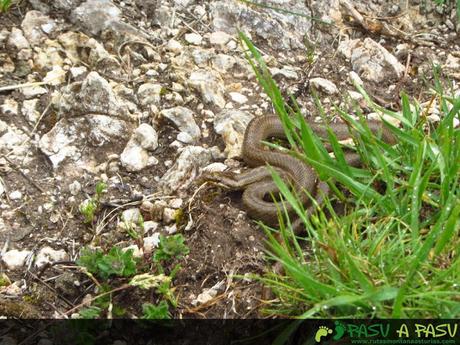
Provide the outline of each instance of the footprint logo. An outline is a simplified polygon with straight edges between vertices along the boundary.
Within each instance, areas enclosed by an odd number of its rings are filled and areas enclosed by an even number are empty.
[[[339,321],[335,321],[335,333],[336,333],[333,338],[333,340],[338,340],[342,338],[344,334],[346,329],[345,325],[341,322]]]
[[[315,335],[315,339],[318,343],[320,342],[322,337],[327,336],[327,335],[332,333],[333,332],[332,329],[329,328],[325,326],[320,326],[318,330]]]

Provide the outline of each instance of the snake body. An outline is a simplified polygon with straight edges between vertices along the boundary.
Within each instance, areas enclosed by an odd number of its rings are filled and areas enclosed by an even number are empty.
[[[270,194],[275,195],[280,191],[272,179],[271,171],[267,168],[267,164],[273,167],[288,184],[292,186],[304,207],[308,215],[314,208],[309,197],[304,191],[306,191],[315,198],[319,205],[322,201],[322,196],[328,193],[327,183],[319,181],[317,174],[309,165],[287,153],[267,150],[262,142],[272,137],[286,138],[282,123],[277,115],[254,117],[248,125],[245,132],[242,148],[242,157],[247,165],[254,168],[241,174],[227,173],[221,173],[211,178],[233,189],[244,190],[242,198],[243,204],[249,216],[255,219],[263,221],[267,225],[274,226],[278,225],[278,207],[271,199]],[[394,143],[394,138],[388,130],[378,121],[368,121],[367,125],[372,132],[376,134],[380,133],[382,140],[388,143]],[[334,123],[329,125],[339,140],[343,140],[350,137],[349,127],[344,123]],[[325,125],[314,123],[308,123],[313,131],[321,138],[327,138],[327,131]],[[355,153],[345,152],[345,158],[350,165],[359,165]],[[294,215],[294,210],[290,204],[286,202],[285,207],[289,215]]]

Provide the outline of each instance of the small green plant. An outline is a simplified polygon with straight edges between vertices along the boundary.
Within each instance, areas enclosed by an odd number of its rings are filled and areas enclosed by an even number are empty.
[[[12,4],[11,0],[0,0],[0,12],[4,12],[8,11]]]
[[[172,317],[170,316],[168,303],[165,301],[161,301],[158,305],[154,305],[150,303],[145,303],[142,305],[143,313],[142,319],[169,319]]]
[[[135,275],[137,270],[136,267],[136,262],[133,256],[133,250],[131,249],[124,251],[117,247],[112,247],[108,254],[104,254],[100,249],[94,249],[85,248],[82,250],[80,258],[77,260],[77,264],[86,268],[91,273],[105,279],[111,276],[128,277]]]
[[[145,227],[144,224],[144,220],[142,216],[143,215],[139,215],[139,219],[138,219],[137,223],[127,220],[124,221],[124,228],[129,236],[135,240],[139,240],[143,236]]]
[[[153,259],[153,261],[158,263],[161,261],[165,261],[170,260],[174,258],[181,258],[189,253],[189,248],[184,244],[185,240],[182,234],[175,234],[177,235],[168,236],[160,235],[160,240],[158,249],[155,252]]]
[[[95,196],[91,198],[86,200],[80,205],[79,209],[80,213],[85,217],[85,223],[92,223],[94,220],[96,212],[100,204],[100,200],[102,195],[107,189],[107,185],[103,182],[97,182],[95,190]]]
[[[78,317],[84,319],[96,319],[100,316],[102,311],[101,308],[100,308],[96,306],[90,306],[90,307],[79,310]]]

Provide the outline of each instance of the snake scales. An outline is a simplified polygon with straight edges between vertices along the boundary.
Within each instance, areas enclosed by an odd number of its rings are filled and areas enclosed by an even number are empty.
[[[232,189],[239,190],[244,190],[242,197],[243,204],[249,216],[255,219],[263,221],[267,225],[276,226],[278,222],[278,210],[270,195],[275,195],[280,191],[272,179],[271,173],[266,164],[268,164],[276,169],[283,179],[292,185],[305,208],[308,215],[314,208],[307,194],[301,191],[307,191],[314,197],[318,204],[322,204],[322,196],[327,194],[329,190],[326,183],[319,181],[317,174],[311,167],[300,160],[286,153],[266,150],[262,142],[272,137],[286,138],[281,120],[275,115],[255,117],[249,124],[245,132],[242,148],[242,156],[246,164],[254,169],[238,174],[226,172],[215,174],[206,178],[223,184]],[[367,125],[374,134],[380,133],[382,140],[390,144],[394,144],[394,138],[388,130],[378,121],[368,121]],[[339,140],[348,139],[350,135],[348,126],[344,123],[335,123],[329,125]],[[310,123],[312,130],[321,138],[328,138],[326,129],[323,124]],[[359,158],[356,153],[345,152],[345,158],[350,165],[359,165]],[[295,213],[290,203],[286,203],[285,207],[290,217]]]

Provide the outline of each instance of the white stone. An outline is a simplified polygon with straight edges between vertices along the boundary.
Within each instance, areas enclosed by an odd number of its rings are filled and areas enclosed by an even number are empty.
[[[331,95],[333,94],[337,94],[339,91],[336,85],[332,82],[326,79],[318,77],[319,78],[314,78],[310,79],[310,84],[324,92]]]
[[[224,83],[220,75],[212,71],[208,70],[201,69],[192,72],[189,78],[189,82],[190,86],[191,86],[199,91],[205,103],[209,103],[216,106],[220,108],[225,108],[224,87]]]
[[[198,296],[195,300],[191,301],[191,304],[195,306],[206,303],[213,299],[222,288],[224,286],[224,282],[222,281],[216,284],[212,287],[208,289],[204,289],[202,293],[198,295]]]
[[[38,100],[39,99],[33,99],[29,100],[24,100],[22,110],[22,112],[25,117],[28,121],[29,123],[34,124],[36,123],[40,116],[40,112],[36,111]]]
[[[28,86],[30,87],[25,87],[21,90],[23,94],[26,99],[30,99],[47,93],[48,92],[44,87],[38,86]]]
[[[189,34],[185,34],[184,39],[190,44],[197,45],[201,45],[202,41],[202,36],[196,33],[187,33]]]
[[[122,11],[110,0],[86,0],[79,6],[73,10],[70,16],[73,23],[78,23],[80,27],[90,31],[93,35],[97,35],[102,31],[111,25],[117,24],[121,24],[119,17]]]
[[[35,264],[38,268],[42,267],[46,264],[52,262],[67,260],[68,260],[68,254],[63,250],[55,250],[52,248],[48,246],[46,246],[39,251],[36,257]]]
[[[19,50],[31,48],[30,47],[28,40],[24,37],[22,30],[21,30],[17,28],[13,27],[9,36],[7,43],[7,45],[14,48],[19,51]]]
[[[9,270],[10,269],[15,269],[23,267],[29,255],[32,255],[32,252],[27,250],[18,250],[14,249],[7,252],[2,255],[2,260]]]
[[[201,134],[201,130],[196,123],[194,117],[194,112],[187,108],[180,106],[163,110],[159,113],[163,116],[167,118],[175,124],[181,132],[187,133],[194,141],[200,138]]]
[[[69,190],[72,195],[74,195],[74,196],[79,194],[81,190],[81,184],[77,181],[76,180],[70,184],[69,185]]]
[[[177,209],[181,208],[183,204],[183,199],[179,198],[174,198],[169,201],[169,207]]]
[[[18,113],[18,105],[17,101],[12,98],[6,98],[0,108],[3,114],[10,116],[16,116]]]
[[[241,157],[241,149],[246,128],[250,121],[254,117],[250,113],[239,110],[234,110],[230,109],[228,110],[224,110],[217,115],[214,120],[214,130],[221,135],[226,145],[225,152],[228,158]]]
[[[270,68],[269,69],[271,73],[274,77],[278,76],[282,76],[288,79],[298,79],[298,75],[294,68],[289,66],[286,66],[280,69],[276,67]]]
[[[184,132],[180,132],[177,136],[177,140],[182,143],[187,144],[192,144],[194,140],[188,133]]]
[[[177,214],[177,210],[172,208],[167,207],[163,209],[163,222],[166,224],[170,224],[175,222]]]
[[[17,191],[14,191],[9,194],[9,198],[12,200],[20,200],[22,197],[22,193],[20,191],[16,190]]]
[[[87,68],[84,66],[81,66],[77,67],[72,67],[70,68],[70,72],[72,77],[75,78],[80,77],[78,76],[82,75],[87,72]]]
[[[154,233],[152,236],[146,237],[143,239],[144,248],[144,252],[147,254],[149,254],[153,252],[154,248],[158,247],[160,241],[159,236],[160,238],[160,233]]]
[[[444,66],[445,68],[456,71],[460,71],[460,57],[457,57],[451,54],[450,53],[447,57],[446,62]]]
[[[216,162],[212,163],[203,168],[203,172],[211,172],[209,173],[217,172],[221,172],[225,171],[228,167],[223,163],[219,162]]]
[[[181,53],[183,49],[183,47],[181,43],[174,39],[170,39],[172,40],[169,40],[166,46],[166,49],[171,52],[177,54]]]
[[[190,185],[195,178],[197,173],[197,168],[202,167],[210,163],[212,157],[212,150],[198,146],[186,146],[181,152],[176,161],[160,179],[158,185],[163,192],[167,194],[173,191],[177,192],[178,190],[186,188]]]
[[[131,209],[124,210],[121,215],[121,220],[124,222],[128,223],[132,223],[137,224],[141,218],[141,213],[139,208],[129,208]]]
[[[135,131],[133,136],[135,140],[139,143],[141,147],[147,150],[153,151],[154,150],[158,147],[158,135],[154,128],[148,124],[144,123],[142,123]]]
[[[140,104],[147,108],[152,104],[158,106],[160,105],[161,97],[161,93],[163,88],[161,84],[155,83],[143,83],[138,89],[138,90],[137,94],[140,101]]]
[[[343,41],[339,44],[338,51],[346,57],[350,59],[353,70],[359,74],[364,79],[376,82],[380,82],[391,76],[400,78],[405,71],[405,67],[399,62],[395,56],[390,53],[381,45],[370,38],[365,38],[362,42],[360,39],[352,40],[347,40]]]
[[[143,223],[144,227],[144,231],[145,233],[154,232],[158,229],[159,225],[159,223],[154,221],[146,221]]]
[[[143,250],[141,249],[136,245],[130,245],[130,246],[123,248],[122,249],[123,252],[127,252],[128,250],[132,250],[133,252],[133,257],[136,258],[142,258],[144,254]]]
[[[66,71],[63,70],[62,67],[58,66],[53,66],[52,70],[48,72],[43,80],[45,82],[46,82],[51,85],[59,85],[65,82],[66,78]]]
[[[212,63],[213,68],[217,70],[221,73],[225,73],[233,68],[236,63],[236,59],[233,56],[224,54],[218,54],[213,58]]]
[[[232,38],[232,36],[231,36],[225,32],[221,31],[215,31],[217,32],[212,32],[209,37],[209,40],[211,44],[216,45],[224,45],[228,43]]]
[[[362,80],[356,72],[352,71],[351,71],[348,76],[350,81],[351,82],[360,86],[364,86],[362,85],[364,84]]]
[[[247,102],[248,100],[248,98],[244,95],[240,93],[236,92],[230,92],[229,94],[232,100],[233,101],[239,104],[243,104]]]
[[[21,25],[24,35],[30,43],[33,46],[41,44],[47,37],[47,34],[51,33],[56,27],[54,20],[49,17],[38,11],[33,10],[26,13]]]
[[[350,98],[354,100],[359,101],[363,99],[363,97],[361,93],[351,90],[347,90],[348,95],[349,93]]]
[[[140,171],[147,167],[149,162],[149,156],[147,151],[142,147],[137,145],[134,141],[130,140],[120,156],[120,161],[127,171],[134,172]]]

